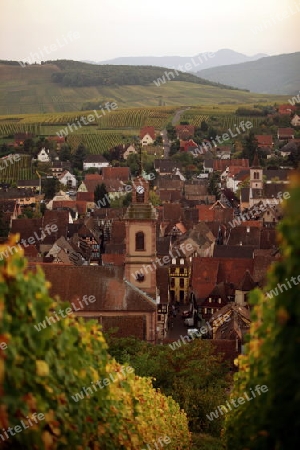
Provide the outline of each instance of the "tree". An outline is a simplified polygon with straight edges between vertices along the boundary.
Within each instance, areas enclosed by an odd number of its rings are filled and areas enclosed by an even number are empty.
[[[47,199],[52,199],[55,195],[56,193],[59,189],[59,181],[55,178],[45,178],[47,179],[42,179],[42,191],[44,192],[46,200]]]
[[[202,132],[206,132],[208,129],[208,125],[206,121],[204,120],[202,120],[201,123],[200,128]]]
[[[23,146],[24,153],[32,155],[35,153],[35,144],[32,138],[27,138],[29,139],[25,139]]]
[[[210,175],[208,187],[208,192],[210,195],[214,195],[218,198],[220,194],[220,185],[219,187],[220,181],[220,176],[218,173],[214,172]]]
[[[131,174],[132,176],[136,176],[139,174],[140,168],[140,156],[138,153],[134,153],[129,155],[126,161],[127,165],[130,169]]]
[[[86,148],[82,142],[78,147],[72,159],[73,167],[79,169],[79,170],[83,170],[83,162],[86,157],[88,154],[88,152]]]
[[[218,133],[216,129],[212,127],[210,129],[209,127],[208,134],[208,139],[211,140],[215,140],[216,137]]]
[[[149,199],[153,206],[158,206],[162,204],[160,197],[157,195],[155,191],[151,190],[150,189],[149,195]]]
[[[103,207],[104,208],[109,208],[110,206],[110,201],[108,195],[108,193],[106,187],[104,183],[103,182],[100,186],[98,183],[94,192],[94,201],[99,208]]]
[[[179,151],[180,147],[180,141],[181,140],[177,139],[175,141],[171,143],[169,155],[172,156],[174,155]]]
[[[63,144],[61,147],[59,154],[60,161],[64,162],[65,161],[71,161],[71,157],[72,157],[70,148],[68,144]]]
[[[249,159],[249,163],[251,167],[254,157],[257,147],[257,140],[255,139],[255,135],[253,131],[250,131],[248,136],[246,136],[243,142],[243,150],[242,154],[243,158],[245,158]]]
[[[250,294],[250,301],[253,306],[252,321],[250,332],[249,342],[246,346],[245,354],[238,358],[239,371],[236,375],[234,387],[230,398],[237,398],[259,385],[266,387],[261,395],[251,396],[251,401],[247,401],[232,412],[227,414],[225,440],[229,449],[236,450],[246,448],[250,450],[266,450],[273,449],[282,450],[299,448],[300,400],[300,362],[299,358],[300,342],[300,308],[299,304],[300,286],[300,262],[299,258],[300,250],[300,178],[298,173],[293,180],[290,197],[285,206],[285,216],[278,228],[278,237],[282,258],[273,265],[269,273],[267,286],[263,290],[257,289]]]
[[[176,127],[172,126],[173,125],[168,125],[166,128],[168,136],[168,139],[171,141],[175,140],[177,137],[176,131]]]
[[[122,364],[128,363],[133,367],[138,375],[153,378],[154,386],[159,389],[167,396],[172,396],[186,412],[188,417],[190,430],[194,432],[206,432],[219,436],[222,424],[222,417],[212,422],[205,415],[213,410],[225,400],[225,389],[228,384],[227,375],[229,371],[226,365],[221,363],[221,358],[214,355],[210,341],[198,339],[185,345],[183,344],[173,350],[167,345],[154,346],[134,338],[119,339],[114,338],[113,334],[107,337],[111,354]]]

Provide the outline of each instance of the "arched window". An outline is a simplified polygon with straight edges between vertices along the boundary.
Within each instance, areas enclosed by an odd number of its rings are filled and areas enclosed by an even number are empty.
[[[142,232],[138,232],[137,234],[136,232],[135,238],[136,250],[145,250],[145,242],[144,233]]]

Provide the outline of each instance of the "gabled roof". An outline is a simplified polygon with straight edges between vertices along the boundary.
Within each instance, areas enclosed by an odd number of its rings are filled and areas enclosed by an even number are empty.
[[[257,140],[258,146],[267,146],[272,147],[273,142],[273,138],[272,135],[255,135],[255,139]]]
[[[104,157],[103,155],[99,154],[95,155],[89,155],[85,158],[83,162],[86,163],[107,163],[108,165],[108,162]]]
[[[125,221],[119,221],[115,220],[114,222],[113,220],[111,231],[111,241],[116,244],[122,244],[125,242],[126,234]]]
[[[195,295],[197,299],[205,299],[212,291],[217,283],[218,279],[219,265],[219,261],[213,258],[208,258],[194,257],[192,261],[192,273],[191,282]]]
[[[32,179],[30,180],[18,180],[17,184],[18,188],[36,187],[37,189],[39,186],[39,180],[37,179]]]
[[[170,173],[174,172],[177,167],[179,170],[182,169],[182,163],[171,159],[155,159],[154,162],[154,168],[163,174],[164,173]]]
[[[76,198],[78,202],[79,201],[94,202],[94,192],[77,192]]]
[[[255,247],[253,246],[239,245],[216,245],[214,248],[213,257],[218,258],[234,258],[241,259],[239,258],[246,259],[253,259],[254,251]]]
[[[161,189],[161,187],[157,193],[159,196],[162,202],[166,202],[174,204],[175,203],[179,203],[182,198],[182,194],[180,191],[176,190],[171,190]]]
[[[244,245],[249,246],[253,246],[260,249],[261,230],[256,227],[245,227],[237,226],[239,227],[232,228],[229,237],[227,244],[233,246],[240,246]]]
[[[175,176],[170,179],[171,178],[167,177],[159,176],[157,179],[157,183],[159,190],[163,189],[170,190],[177,190],[182,191],[184,184],[184,182],[180,180],[179,176]]]
[[[243,278],[239,284],[238,283],[237,289],[243,291],[250,291],[256,287],[256,284],[253,279],[248,269],[246,271]]]
[[[232,167],[236,166],[240,167],[241,170],[247,168],[249,168],[249,160],[247,159],[215,159],[217,160],[213,160],[213,168],[215,171],[219,171],[224,172],[228,166]]]
[[[103,181],[112,180],[118,180],[126,182],[130,179],[129,167],[103,167],[102,170]]]
[[[292,137],[294,136],[295,130],[292,128],[286,127],[288,128],[278,128],[278,136],[283,138],[284,137],[288,137],[286,138]]]
[[[152,126],[146,126],[142,128],[141,127],[140,134],[140,138],[143,139],[143,138],[147,133],[154,141],[155,139],[155,128]]]
[[[205,184],[196,183],[198,184],[190,183],[192,184],[186,183],[184,188],[185,196],[203,196],[208,194],[207,187],[207,185]]]
[[[193,137],[195,132],[195,127],[191,125],[178,125],[176,126],[176,130],[177,136],[181,139],[188,139],[189,137]]]
[[[51,281],[50,296],[59,295],[62,300],[72,302],[78,305],[80,300],[84,307],[83,311],[98,312],[118,312],[120,313],[128,311],[140,313],[143,312],[152,312],[156,311],[156,303],[153,299],[126,280],[123,279],[123,268],[119,267],[105,266],[76,266],[49,264],[43,264],[42,268],[45,273],[47,281]],[[86,306],[82,301],[85,295],[96,297],[95,303],[88,302]],[[33,270],[35,266],[29,265],[29,269]]]
[[[179,204],[164,204],[162,207],[158,208],[159,212],[159,220],[168,221],[175,223],[184,217],[184,212],[182,206]]]
[[[288,180],[290,177],[294,172],[293,170],[287,169],[264,169],[263,172],[263,174],[266,179],[266,181],[269,181],[275,178],[280,179],[278,180],[284,181]]]
[[[218,282],[224,281],[228,283],[233,283],[235,287],[240,283],[244,275],[247,268],[251,274],[253,273],[254,259],[236,258],[232,258],[228,257],[226,258],[218,258],[219,264]]]
[[[213,326],[214,331],[214,335],[216,339],[233,339],[238,338],[242,340],[244,335],[249,329],[251,321],[250,316],[250,311],[245,307],[238,305],[234,303],[229,303],[212,315],[210,322]],[[219,326],[220,320],[215,327],[213,322],[217,320],[219,315],[225,315],[229,316],[229,320],[224,321]]]

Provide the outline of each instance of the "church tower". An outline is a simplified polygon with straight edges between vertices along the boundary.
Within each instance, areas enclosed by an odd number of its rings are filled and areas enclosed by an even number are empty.
[[[259,166],[259,162],[257,152],[255,152],[255,153],[252,165],[250,168],[250,178],[249,201],[249,206],[251,207],[255,204],[260,202],[262,200],[263,196],[263,190],[264,186],[263,177],[263,169]]]
[[[250,168],[250,188],[253,189],[258,189],[262,190],[263,188],[263,169],[259,166],[259,162],[257,152],[256,152],[254,157],[252,166]]]
[[[126,230],[126,245],[125,268],[125,278],[134,285],[156,299],[156,267],[155,263],[156,255],[156,229],[157,213],[154,207],[149,201],[149,184],[143,177],[139,177],[133,182],[132,199],[132,203],[128,208],[124,217]]]

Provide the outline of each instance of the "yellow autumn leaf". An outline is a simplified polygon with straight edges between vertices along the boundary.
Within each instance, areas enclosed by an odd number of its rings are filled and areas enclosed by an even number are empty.
[[[45,450],[51,450],[53,447],[53,438],[49,432],[48,431],[44,431],[42,435],[42,440],[44,444],[45,448]]]
[[[47,363],[45,361],[41,360],[37,360],[36,363],[36,369],[37,375],[42,376],[48,376],[49,374],[49,367]]]

